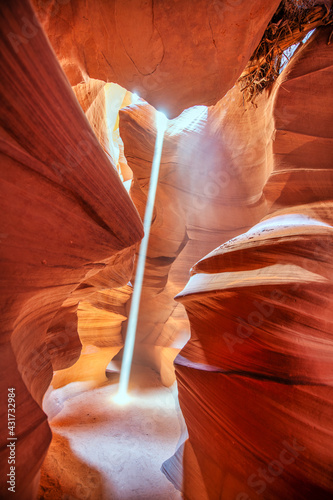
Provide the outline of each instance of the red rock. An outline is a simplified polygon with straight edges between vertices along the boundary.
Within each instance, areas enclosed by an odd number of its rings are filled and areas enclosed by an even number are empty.
[[[93,134],[29,4],[23,1],[1,5],[2,15],[0,26],[1,64],[3,70],[0,87],[2,105],[1,124],[1,212],[2,216],[1,243],[2,272],[1,295],[2,311],[1,332],[1,429],[7,429],[7,387],[15,387],[16,401],[16,498],[30,499],[35,496],[38,486],[38,472],[51,438],[45,415],[40,407],[42,398],[52,378],[52,368],[56,354],[52,346],[52,337],[58,329],[60,317],[65,311],[57,313],[64,302],[80,283],[96,274],[110,257],[123,249],[134,245],[142,236],[142,226],[136,211],[116,173]],[[6,477],[8,466],[7,432],[1,434],[0,455],[2,475],[0,495],[3,499],[13,494],[7,490]],[[72,363],[78,352],[78,340],[73,327],[66,334],[73,353],[65,352]]]
[[[268,22],[279,4],[279,0],[268,3],[264,0],[257,0],[251,4],[243,0],[210,2],[206,0],[197,0],[193,2],[144,2],[136,0],[116,0],[105,3],[80,1],[45,4],[35,0],[34,4],[45,30],[71,84],[78,85],[87,77],[117,83],[128,90],[137,93],[156,108],[165,110],[169,118],[175,117],[186,108],[198,104],[214,105],[233,85],[244,69],[252,53],[259,42]]]
[[[330,81],[332,72],[332,50],[326,45],[330,29],[322,29],[299,52],[278,81],[271,97],[276,129],[272,150],[273,158],[273,172],[265,187],[270,214],[247,232],[225,243],[193,266],[191,280],[177,298],[186,308],[191,324],[191,338],[175,361],[181,407],[188,427],[189,439],[164,466],[166,475],[179,486],[179,469],[183,460],[183,491],[186,498],[201,499],[235,498],[239,500],[262,498],[328,499],[332,497],[332,382],[333,271],[331,259],[333,244],[331,186],[332,129],[330,115],[331,91],[323,82]],[[317,113],[323,104],[325,108],[322,117]],[[303,119],[303,112],[308,115],[309,121]],[[323,138],[327,147],[322,150]]]
[[[135,360],[155,367],[167,385],[173,382],[172,362],[184,343],[189,329],[185,306],[191,325],[191,338],[176,359],[180,401],[190,436],[163,469],[188,499],[328,498],[332,496],[332,349],[332,92],[332,47],[327,44],[332,28],[321,29],[299,50],[273,87],[258,98],[255,105],[246,104],[236,83],[278,3],[231,1],[167,3],[113,2],[105,4],[71,2],[35,3],[48,36],[73,87],[73,93],[28,3],[21,0],[12,5],[3,2],[0,41],[2,73],[0,88],[3,109],[0,132],[2,163],[2,282],[0,293],[2,304],[1,394],[10,386],[15,387],[17,407],[17,494],[20,499],[34,498],[38,487],[38,472],[52,437],[40,404],[53,376],[54,388],[77,380],[104,381],[106,364],[122,348],[125,335],[135,251],[142,234],[142,223],[120,180],[132,179],[131,198],[143,218],[156,136],[154,104],[173,117],[192,104],[216,104],[189,109],[167,124],[138,325]],[[118,136],[118,110],[131,102],[127,89],[137,91],[149,101],[121,110]],[[0,442],[1,469],[8,467],[5,435]],[[6,429],[6,398],[1,403],[1,427]],[[0,496],[6,498],[7,484],[1,483]]]
[[[272,169],[271,139],[273,128],[272,120],[268,121],[266,116],[267,98],[260,100],[257,108],[243,105],[243,96],[236,86],[214,108],[198,107],[186,111],[179,117],[169,122],[165,133],[153,221],[151,229],[138,323],[135,359],[150,364],[160,371],[173,372],[172,362],[177,352],[186,340],[189,328],[183,308],[175,303],[174,296],[187,282],[190,268],[214,246],[240,233],[261,219],[267,210],[263,189]],[[155,110],[144,102],[120,110],[120,134],[122,138],[128,163],[133,172],[133,179],[130,194],[143,219],[156,137]],[[171,381],[172,377],[168,376],[166,380]]]

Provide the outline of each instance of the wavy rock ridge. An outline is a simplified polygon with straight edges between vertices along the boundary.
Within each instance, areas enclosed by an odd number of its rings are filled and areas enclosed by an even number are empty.
[[[135,360],[156,367],[166,385],[174,381],[174,358],[181,406],[190,436],[162,469],[187,499],[327,499],[332,497],[332,332],[332,63],[331,27],[320,29],[297,51],[270,91],[265,91],[253,105],[245,102],[236,82],[279,2],[205,1],[168,3],[131,1],[90,3],[75,1],[34,2],[43,30],[28,1],[20,0],[13,5],[1,2],[0,63],[5,70],[1,83],[1,207],[4,223],[1,230],[2,273],[1,428],[7,429],[7,387],[16,387],[17,499],[35,498],[38,487],[38,472],[52,436],[40,404],[51,381],[55,388],[76,380],[104,381],[106,365],[123,347],[133,281],[137,245],[142,235],[142,224],[156,136],[155,109],[166,109],[170,118],[166,130],[138,324]],[[7,433],[0,440],[1,470],[8,467]],[[126,89],[138,92],[147,102],[133,98]],[[1,482],[0,497],[7,498],[7,484]],[[131,182],[130,197],[123,187]]]
[[[332,248],[333,244],[332,211],[332,125],[325,112],[320,117],[316,111],[324,104],[325,109],[331,108],[332,94],[323,81],[332,81],[332,50],[327,44],[328,28],[316,34],[301,50],[280,78],[271,97],[276,132],[272,148],[273,171],[265,187],[269,215],[247,232],[222,245],[195,265],[189,282],[177,299],[185,306],[191,325],[191,338],[175,361],[181,407],[188,427],[189,439],[164,466],[165,473],[183,490],[186,498],[197,499],[234,498],[238,500],[266,498],[329,499],[332,495],[332,384],[333,378],[332,361]],[[179,468],[184,466],[184,481],[179,485]]]
[[[51,438],[46,416],[41,409],[42,398],[52,378],[53,370],[66,367],[78,358],[81,345],[77,336],[76,308],[81,294],[76,291],[81,283],[91,278],[107,266],[112,257],[128,247],[132,247],[142,236],[142,223],[119,178],[92,132],[72,91],[29,4],[22,1],[9,4],[2,2],[1,35],[1,67],[6,69],[1,79],[0,90],[2,104],[1,127],[1,211],[4,222],[1,233],[2,282],[1,287],[2,320],[1,325],[1,429],[7,429],[7,387],[15,388],[16,410],[15,416],[16,456],[16,498],[29,499],[36,497],[38,485],[38,473]],[[7,431],[1,434],[0,455],[2,471],[8,471]],[[0,494],[3,499],[12,494],[2,476]],[[74,293],[77,298],[66,307],[61,305]],[[62,329],[62,340],[57,334]]]

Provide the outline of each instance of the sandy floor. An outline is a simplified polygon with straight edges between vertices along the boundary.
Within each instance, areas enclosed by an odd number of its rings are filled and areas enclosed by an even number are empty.
[[[93,389],[89,388],[86,383],[73,383],[56,390],[49,390],[45,404],[45,411],[49,415],[53,436],[53,440],[42,469],[41,478],[40,499],[57,500],[170,500],[181,499],[181,495],[165,477],[160,470],[162,463],[174,453],[184,425],[178,405],[176,387],[168,388],[162,386],[156,373],[149,368],[133,367],[130,388],[131,401],[125,406],[118,406],[112,399],[117,390],[118,374],[111,375],[108,383]]]

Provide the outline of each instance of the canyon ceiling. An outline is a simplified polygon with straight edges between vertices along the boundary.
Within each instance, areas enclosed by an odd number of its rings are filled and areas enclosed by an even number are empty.
[[[273,83],[249,101],[239,81],[281,1],[209,0],[144,1],[140,0],[39,0],[2,1],[0,26],[1,160],[1,417],[0,470],[8,470],[7,388],[16,388],[16,498],[30,500],[38,495],[39,471],[51,440],[51,432],[41,403],[50,384],[56,388],[74,381],[104,382],[109,361],[122,354],[136,266],[157,131],[156,109],[168,116],[139,313],[134,360],[157,369],[165,385],[171,385],[177,377],[180,404],[190,436],[163,466],[163,471],[188,500],[311,499],[330,499],[333,494],[333,337],[333,225],[333,63],[332,22],[318,28],[298,49]],[[307,2],[329,15],[332,1]],[[5,478],[1,477],[0,498],[12,498]]]

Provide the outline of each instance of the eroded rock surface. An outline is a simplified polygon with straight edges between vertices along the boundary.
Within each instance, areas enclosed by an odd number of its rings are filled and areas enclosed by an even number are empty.
[[[332,91],[322,83],[332,80],[332,49],[327,43],[330,29],[322,29],[299,52],[278,81],[271,97],[276,133],[273,148],[274,170],[265,187],[270,214],[247,232],[222,245],[195,265],[189,283],[177,298],[185,306],[191,323],[191,338],[175,361],[181,407],[188,427],[189,439],[163,467],[166,473],[190,499],[249,498],[331,498],[333,492],[332,475],[332,382],[333,270],[331,257],[333,248],[332,205],[332,144]],[[184,484],[179,484],[179,470],[184,465]],[[324,106],[322,118],[316,111]]]
[[[214,105],[234,85],[248,61],[280,1],[275,0],[268,3],[264,0],[258,0],[250,3],[243,0],[214,1],[198,0],[194,2],[178,1],[162,1],[114,0],[110,2],[85,2],[81,0],[47,3],[34,0],[35,7],[45,30],[71,84],[76,86],[87,77],[117,83],[128,90],[137,93],[157,109],[164,109],[169,118],[175,117],[188,107],[199,104]]]
[[[38,488],[38,472],[51,437],[40,403],[52,377],[55,388],[77,380],[104,381],[107,362],[122,348],[133,282],[134,256],[143,231],[141,221],[121,182],[133,180],[130,194],[142,219],[144,213],[156,135],[156,108],[164,108],[170,118],[193,104],[216,104],[190,108],[167,124],[138,325],[135,360],[156,367],[166,385],[173,382],[172,362],[188,337],[189,326],[185,308],[191,324],[191,338],[175,361],[182,409],[188,425],[189,438],[163,469],[188,499],[251,498],[330,498],[333,492],[331,463],[332,355],[332,91],[332,62],[331,27],[319,30],[295,55],[270,92],[264,92],[253,105],[245,102],[236,82],[279,2],[214,1],[141,3],[136,1],[91,2],[70,1],[35,2],[39,16],[75,93],[70,87],[28,2],[2,3],[0,64],[5,69],[0,85],[3,110],[0,129],[3,224],[0,237],[3,267],[1,288],[2,312],[1,391],[14,386],[17,399],[17,494],[20,500],[33,498]],[[118,111],[134,101],[127,88],[147,99],[120,112],[120,135]],[[2,437],[0,455],[4,470],[7,466],[6,436]],[[6,400],[1,405],[1,427],[7,428]],[[6,499],[7,485],[2,482],[0,493]]]
[[[236,86],[216,106],[209,108],[200,106],[187,110],[177,118],[168,122],[164,138],[158,187],[150,236],[137,331],[136,355],[160,369],[172,370],[171,362],[184,343],[189,329],[183,308],[174,301],[174,297],[187,282],[190,268],[212,248],[249,228],[263,217],[268,210],[263,190],[272,168],[272,145],[273,123],[266,98],[260,99],[257,106],[245,105],[240,90]],[[154,109],[145,102],[120,110],[120,131],[128,164],[133,172],[133,179],[130,194],[143,219],[156,137],[156,115]],[[167,353],[167,359],[161,362],[161,357]]]
[[[63,361],[56,361],[56,349],[62,349],[51,340],[66,315],[73,315],[72,309],[58,311],[69,295],[84,281],[106,266],[105,261],[125,248],[133,246],[142,236],[141,221],[118,176],[92,132],[36,18],[28,2],[22,0],[14,3],[2,3],[1,33],[0,37],[2,74],[0,89],[2,105],[1,124],[1,173],[2,181],[1,212],[3,220],[1,234],[2,281],[1,286],[2,319],[1,324],[1,429],[7,429],[7,387],[14,388],[16,397],[16,497],[29,500],[35,496],[38,486],[38,473],[51,437],[45,414],[40,407],[43,395],[52,379],[53,367],[76,361],[80,349],[74,320],[64,332],[68,341],[65,356],[60,352]],[[7,432],[1,434],[1,470],[6,472],[1,477],[1,498],[11,497],[6,482],[8,463]]]

